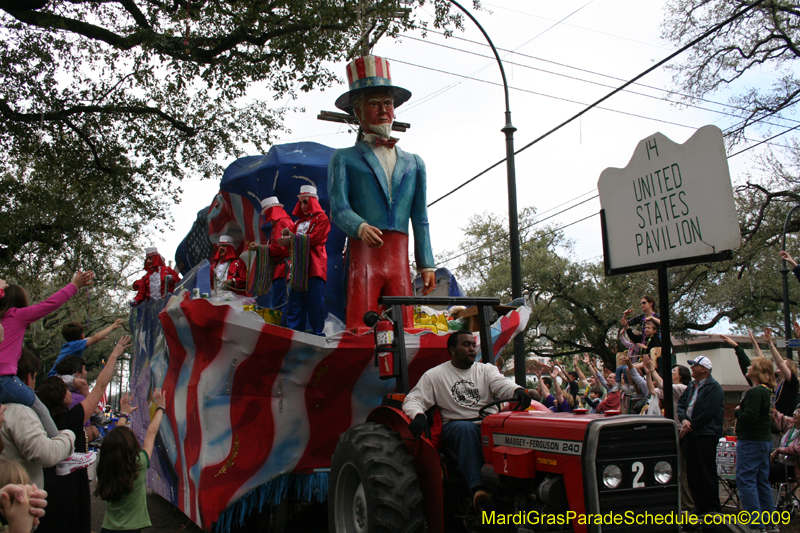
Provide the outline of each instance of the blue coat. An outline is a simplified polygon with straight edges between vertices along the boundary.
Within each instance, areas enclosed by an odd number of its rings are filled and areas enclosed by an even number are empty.
[[[357,238],[358,227],[365,222],[383,231],[396,231],[409,234],[409,219],[414,230],[415,256],[418,268],[435,268],[431,245],[426,200],[426,173],[424,163],[419,156],[407,153],[396,147],[397,161],[392,178],[392,197],[390,201],[385,173],[369,144],[362,141],[352,147],[336,150],[331,157],[328,168],[328,191],[332,221],[351,238]]]

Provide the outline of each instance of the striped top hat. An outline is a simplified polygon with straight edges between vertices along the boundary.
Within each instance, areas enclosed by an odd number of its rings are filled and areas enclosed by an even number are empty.
[[[231,236],[225,235],[220,235],[218,244],[219,246],[226,245],[233,245],[233,239]]]
[[[147,247],[146,250],[146,254],[147,256],[152,255],[158,255],[158,252],[156,247]]]
[[[339,97],[335,103],[336,107],[348,113],[353,114],[353,100],[357,95],[379,89],[388,91],[394,98],[394,106],[398,107],[410,99],[412,92],[392,84],[388,60],[377,56],[367,55],[354,60],[347,65],[347,75],[350,90]]]

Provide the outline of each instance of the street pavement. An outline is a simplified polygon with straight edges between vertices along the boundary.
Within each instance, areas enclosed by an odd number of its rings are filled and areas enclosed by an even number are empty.
[[[149,488],[147,488],[147,503],[152,527],[144,530],[148,533],[198,533],[203,531],[179,510]],[[320,533],[328,530],[325,505],[316,505],[300,513],[290,521],[286,529],[286,533]],[[94,495],[95,482],[91,482],[92,496],[92,533],[99,533],[102,527],[102,523],[105,512],[105,502]],[[260,533],[258,528],[254,522],[250,527],[237,528],[233,533]]]

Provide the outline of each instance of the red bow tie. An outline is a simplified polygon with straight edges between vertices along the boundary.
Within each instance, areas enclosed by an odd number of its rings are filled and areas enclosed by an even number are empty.
[[[395,144],[397,143],[399,139],[395,138],[384,139],[382,138],[376,138],[375,141],[376,146],[385,146],[389,148],[390,149],[394,148]]]

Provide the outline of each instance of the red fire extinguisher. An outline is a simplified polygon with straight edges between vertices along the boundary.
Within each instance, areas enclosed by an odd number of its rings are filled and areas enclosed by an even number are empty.
[[[382,379],[388,379],[396,377],[394,366],[394,350],[393,339],[394,335],[392,322],[388,320],[381,320],[375,325],[376,345],[375,351],[376,355],[376,364],[379,369],[379,377]]]

